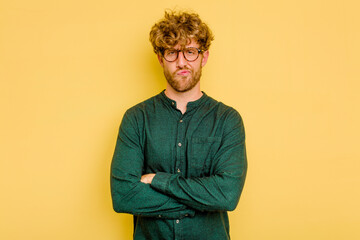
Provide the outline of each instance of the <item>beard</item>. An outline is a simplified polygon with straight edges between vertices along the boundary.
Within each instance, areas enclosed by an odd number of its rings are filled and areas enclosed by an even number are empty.
[[[193,71],[189,69],[185,68],[179,69],[173,73],[171,73],[168,71],[164,69],[164,74],[166,79],[168,83],[175,91],[180,92],[186,92],[194,88],[200,80],[202,72],[202,68],[200,67],[197,71]],[[190,72],[187,76],[178,75],[177,72],[185,70],[186,70]]]

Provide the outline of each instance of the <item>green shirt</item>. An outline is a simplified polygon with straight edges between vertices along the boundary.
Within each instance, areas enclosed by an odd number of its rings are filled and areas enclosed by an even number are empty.
[[[230,239],[229,232],[229,223],[227,211],[235,210],[244,185],[247,167],[244,126],[241,118],[237,111],[211,98],[204,93],[200,99],[187,103],[187,111],[183,114],[176,108],[176,102],[168,98],[163,92],[129,109],[124,115],[120,128],[111,167],[111,193],[115,212],[129,213],[134,215],[134,240],[149,239],[155,240],[162,239],[182,239],[186,240],[197,239],[215,240]],[[145,184],[140,181],[141,176],[147,173],[157,173],[150,184]]]

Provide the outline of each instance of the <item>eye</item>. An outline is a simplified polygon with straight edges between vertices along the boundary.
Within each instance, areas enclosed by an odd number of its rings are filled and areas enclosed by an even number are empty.
[[[187,51],[187,54],[191,55],[195,55],[196,54],[196,50],[194,49],[187,49],[186,53]]]
[[[168,50],[166,53],[166,55],[175,55],[177,52],[178,51],[172,50]]]

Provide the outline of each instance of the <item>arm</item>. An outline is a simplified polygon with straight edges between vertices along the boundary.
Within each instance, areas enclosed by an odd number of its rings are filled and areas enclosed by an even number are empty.
[[[181,218],[182,216],[194,214],[194,210],[190,210],[187,206],[166,195],[155,190],[148,184],[140,182],[140,180],[142,173],[144,157],[141,146],[140,136],[134,116],[127,112],[124,116],[120,128],[116,146],[111,166],[111,191],[114,211],[119,212],[128,213],[137,215],[166,218]]]
[[[156,173],[151,182],[151,186],[155,189],[167,195],[192,208],[202,211],[230,211],[235,209],[240,197],[244,185],[247,168],[247,162],[245,146],[245,136],[243,123],[239,114],[234,111],[227,120],[222,142],[221,146],[215,157],[215,174],[208,177],[190,178],[185,178],[178,175],[160,172]]]

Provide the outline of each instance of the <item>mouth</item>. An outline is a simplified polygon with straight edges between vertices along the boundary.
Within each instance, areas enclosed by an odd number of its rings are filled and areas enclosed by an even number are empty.
[[[177,75],[185,76],[190,74],[190,71],[188,70],[181,70],[177,72]]]

